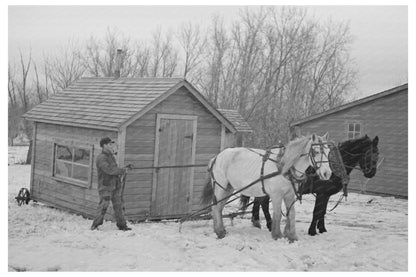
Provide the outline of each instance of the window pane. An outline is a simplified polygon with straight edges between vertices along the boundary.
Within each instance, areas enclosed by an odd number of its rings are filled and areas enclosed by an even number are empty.
[[[355,133],[349,132],[348,135],[348,139],[353,139],[354,137],[353,133],[354,134]]]
[[[56,148],[56,159],[64,160],[68,161],[72,161],[72,155],[71,148],[66,146],[57,145]]]
[[[355,138],[361,137],[360,136],[360,132],[355,132]]]
[[[72,178],[83,181],[87,182],[88,180],[88,171],[89,173],[88,167],[78,165],[74,165],[73,168],[73,174]]]
[[[88,150],[77,148],[75,148],[74,151],[74,162],[83,164],[88,165],[89,165],[90,157],[90,151]]]
[[[352,123],[348,124],[349,125],[348,129],[349,128],[348,130],[350,131],[354,131],[354,124],[350,124]]]
[[[360,132],[360,124],[358,123],[356,124],[355,125],[355,130],[356,132]]]
[[[55,169],[56,175],[62,176],[65,177],[71,177],[72,175],[72,164],[70,163],[58,160],[56,160],[56,164]]]

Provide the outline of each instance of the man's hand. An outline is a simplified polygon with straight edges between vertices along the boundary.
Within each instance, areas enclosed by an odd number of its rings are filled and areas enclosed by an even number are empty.
[[[125,168],[130,170],[133,169],[133,165],[131,164],[127,164],[129,165],[125,166]]]

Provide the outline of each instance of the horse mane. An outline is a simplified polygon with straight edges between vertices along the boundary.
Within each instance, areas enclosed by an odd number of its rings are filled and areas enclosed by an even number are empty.
[[[362,150],[362,148],[368,147],[370,146],[372,142],[370,138],[366,135],[355,139],[351,139],[343,142],[340,144],[340,148],[355,154],[355,152],[361,152]]]
[[[307,145],[310,141],[311,140],[311,136],[304,137],[304,136],[295,139],[289,142],[287,146],[284,154],[282,158],[283,167],[282,170],[282,174],[286,173],[295,163],[300,157],[303,154],[305,154],[305,149]]]

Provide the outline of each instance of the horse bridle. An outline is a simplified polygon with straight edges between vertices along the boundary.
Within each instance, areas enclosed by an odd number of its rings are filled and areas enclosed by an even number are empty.
[[[313,143],[311,145],[308,153],[301,154],[300,156],[306,156],[308,155],[312,163],[312,167],[315,169],[315,173],[324,163],[329,163],[329,159],[328,155],[325,154],[324,147],[326,144],[329,148],[330,147],[335,144],[331,143],[333,142],[327,141],[329,142]],[[312,174],[308,174],[305,172],[298,171],[293,165],[290,169],[291,174],[294,179],[299,182],[306,180],[307,176],[311,175],[311,176],[316,174],[317,173]],[[317,161],[315,156],[319,154],[321,154],[321,159]],[[319,153],[315,153],[315,146],[319,146]],[[323,160],[324,154],[327,158],[327,162]],[[301,173],[301,177],[297,176],[296,172]]]
[[[356,169],[361,171],[365,174],[368,174],[374,170],[377,166],[377,159],[374,157],[379,155],[377,153],[373,154],[373,144],[371,143],[370,147],[367,151],[355,154],[349,152],[345,150],[340,150],[347,154],[353,157],[364,156],[364,170],[360,167],[352,166],[345,166],[352,169]],[[369,168],[366,164],[370,164]]]

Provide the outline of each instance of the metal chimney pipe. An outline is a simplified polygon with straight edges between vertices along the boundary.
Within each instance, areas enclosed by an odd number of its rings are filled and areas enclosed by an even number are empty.
[[[114,71],[115,78],[120,78],[121,61],[122,59],[121,57],[122,53],[122,49],[117,49],[117,52],[115,62],[115,73]]]

